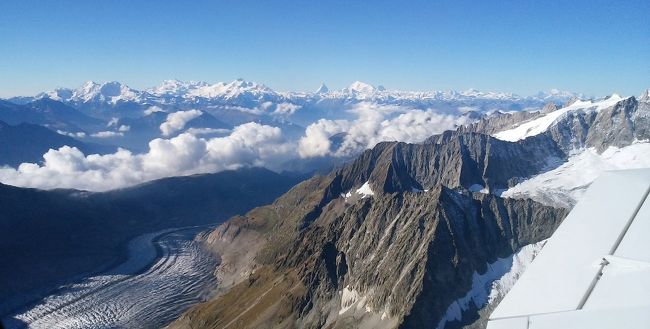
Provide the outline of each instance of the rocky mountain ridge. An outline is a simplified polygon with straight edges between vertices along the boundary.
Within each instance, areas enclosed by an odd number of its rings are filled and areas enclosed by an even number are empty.
[[[326,176],[318,176],[299,184],[272,204],[231,220],[206,236],[206,240],[222,257],[223,263],[217,272],[222,284],[222,297],[191,310],[173,326],[199,325],[205,327],[243,326],[248,327],[385,327],[420,327],[439,322],[451,302],[465,294],[471,285],[473,272],[483,272],[487,263],[508,255],[525,245],[547,238],[566,213],[566,209],[557,209],[526,200],[502,199],[492,194],[472,193],[466,188],[482,183],[490,189],[498,189],[541,169],[532,165],[549,156],[561,156],[561,151],[527,141],[513,143],[474,133],[450,132],[432,138],[425,144],[382,143],[362,154],[355,160]],[[245,251],[233,246],[250,246]],[[248,306],[252,312],[240,312]]]
[[[552,140],[564,152],[568,154],[578,149],[594,147],[601,152],[611,146],[616,147],[624,147],[636,141],[650,140],[650,102],[641,98],[637,100],[634,96],[617,99],[602,106],[608,99],[599,102],[589,103],[582,106],[576,106],[574,102],[561,109],[557,109],[553,104],[548,104],[544,111],[532,112],[519,112],[508,114],[499,114],[488,117],[459,129],[463,131],[483,133],[492,135],[498,138],[508,131],[513,131],[522,126],[544,120],[548,117],[557,116],[546,129],[534,137],[544,136]],[[576,110],[566,111],[570,106],[575,106]],[[558,116],[554,113],[565,112]],[[510,139],[518,137],[507,137]]]

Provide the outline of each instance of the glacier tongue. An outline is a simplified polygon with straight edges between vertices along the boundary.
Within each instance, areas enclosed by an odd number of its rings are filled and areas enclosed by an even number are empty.
[[[142,235],[129,242],[129,258],[123,263],[102,273],[90,276],[60,287],[50,295],[32,305],[19,309],[18,313],[1,320],[11,328],[15,327],[22,328],[23,324],[31,328],[126,328],[159,327],[165,326],[192,305],[205,299],[207,291],[215,288],[216,283],[212,271],[218,261],[213,254],[206,252],[194,236],[204,228],[196,227],[169,229]],[[12,318],[18,319],[15,325]]]

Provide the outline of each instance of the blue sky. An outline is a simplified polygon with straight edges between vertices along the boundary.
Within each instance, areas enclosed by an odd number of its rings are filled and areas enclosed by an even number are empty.
[[[650,85],[650,1],[329,1],[80,1],[64,0],[58,1],[2,0],[0,4],[0,97],[31,94],[61,86],[77,87],[85,80],[105,81],[119,80],[135,88],[151,87],[164,79],[227,81],[239,78],[261,82],[277,90],[315,90],[322,80],[331,88],[341,88],[356,80],[385,85],[388,89],[419,90],[476,89],[513,92],[524,95],[553,88],[576,91],[598,96],[616,92],[626,95],[637,95]]]

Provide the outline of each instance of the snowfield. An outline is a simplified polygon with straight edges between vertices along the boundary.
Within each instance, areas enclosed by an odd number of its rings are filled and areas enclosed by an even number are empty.
[[[613,106],[617,103],[626,99],[616,94],[614,94],[607,99],[596,101],[584,101],[578,100],[570,105],[552,112],[530,121],[523,123],[515,128],[499,132],[493,135],[496,138],[501,140],[513,142],[543,133],[557,121],[568,113],[578,111],[599,111]]]
[[[549,205],[565,207],[572,207],[583,194],[586,189],[603,171],[612,170],[633,169],[650,167],[650,143],[644,140],[622,148],[610,147],[600,155],[592,148],[583,150],[572,156],[562,165],[550,171],[541,174],[516,185],[502,193],[501,197],[520,198],[529,198]]]

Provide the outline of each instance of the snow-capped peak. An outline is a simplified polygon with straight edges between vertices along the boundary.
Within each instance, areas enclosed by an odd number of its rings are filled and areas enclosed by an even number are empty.
[[[171,80],[164,80],[160,86],[155,87],[148,90],[149,93],[160,96],[161,95],[166,95],[181,96],[191,90],[209,85],[205,82],[201,81],[183,81],[175,79]]]
[[[88,81],[79,88],[74,90],[71,96],[71,100],[85,102],[94,101],[107,102],[115,104],[120,101],[136,100],[140,92],[137,91],[127,86],[116,81],[107,82],[100,84],[93,81]]]
[[[650,89],[646,89],[644,93],[641,95],[640,95],[638,100],[641,102],[650,102]]]
[[[451,92],[451,94],[457,97],[458,95],[465,97],[473,98],[492,99],[508,99],[519,98],[512,93],[492,92],[483,92],[474,88],[469,89],[464,91],[460,93],[456,92]]]
[[[71,98],[73,94],[73,90],[69,88],[58,88],[53,91],[44,92],[37,94],[34,98],[36,99],[47,98],[58,101],[67,101]]]
[[[262,84],[259,84],[251,81],[247,81],[242,79],[237,79],[225,85],[225,90],[231,93],[236,92],[250,91],[254,91],[271,92],[271,89]]]
[[[323,83],[321,83],[320,87],[314,92],[317,94],[324,94],[329,93],[329,88]]]
[[[541,91],[532,97],[534,97],[546,101],[550,101],[560,103],[565,103],[571,100],[578,98],[584,98],[584,95],[578,93],[561,90],[554,88],[547,91]]]
[[[356,81],[352,83],[342,91],[345,92],[353,94],[372,94],[380,90],[377,88],[370,84],[359,81]]]
[[[264,94],[274,94],[274,91],[264,85],[249,81],[246,81],[242,79],[238,79],[228,83],[221,82],[211,85],[206,85],[195,89],[189,92],[187,96],[192,97],[215,98],[223,98],[228,99],[235,98],[246,93],[257,95]]]

